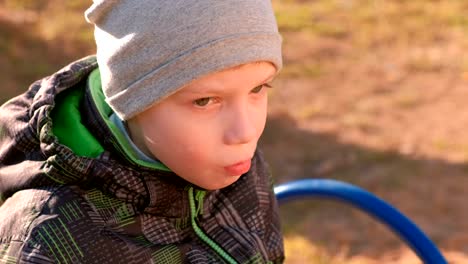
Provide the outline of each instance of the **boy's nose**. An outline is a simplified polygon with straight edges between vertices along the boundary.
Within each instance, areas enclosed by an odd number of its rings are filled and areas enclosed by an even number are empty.
[[[244,144],[248,143],[255,139],[257,134],[255,120],[255,115],[251,113],[244,109],[245,110],[239,110],[230,116],[229,120],[225,120],[228,122],[224,135],[225,144],[229,145]]]

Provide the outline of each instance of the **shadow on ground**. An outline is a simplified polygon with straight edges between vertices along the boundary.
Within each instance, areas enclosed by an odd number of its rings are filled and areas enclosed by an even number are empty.
[[[393,152],[381,152],[356,145],[345,144],[337,141],[334,135],[313,133],[300,129],[292,118],[286,114],[277,114],[270,117],[260,144],[271,167],[277,184],[301,178],[329,178],[342,180],[359,186],[377,195],[393,205],[417,224],[444,252],[454,251],[468,255],[468,222],[456,219],[466,219],[467,209],[464,187],[468,184],[467,174],[468,164],[453,164],[440,160],[416,159]],[[384,226],[362,212],[340,203],[326,200],[311,200],[284,205],[281,209],[285,236],[304,236],[312,243],[325,249],[329,255],[346,254],[348,258],[357,255],[380,259],[391,252],[395,252],[406,246]]]

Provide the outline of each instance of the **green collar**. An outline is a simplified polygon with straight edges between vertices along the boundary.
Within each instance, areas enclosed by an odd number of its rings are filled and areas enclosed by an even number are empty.
[[[83,124],[81,121],[80,104],[84,96],[84,87],[68,89],[58,95],[56,99],[56,104],[51,114],[53,122],[53,132],[57,137],[61,143],[72,149],[76,155],[94,158],[98,157],[104,150],[103,146]],[[165,165],[159,162],[150,162],[139,159],[137,154],[128,141],[123,133],[109,118],[114,113],[105,101],[105,97],[102,90],[100,73],[98,67],[88,77],[88,85],[90,89],[91,97],[101,118],[110,130],[116,140],[113,144],[118,148],[130,162],[140,166],[158,170],[171,171]]]
[[[102,90],[101,83],[101,78],[99,69],[97,67],[90,75],[88,79],[88,85],[90,88],[91,96],[98,111],[104,121],[114,136],[117,140],[116,145],[131,162],[141,166],[160,170],[171,171],[165,165],[159,162],[150,162],[138,159],[138,155],[127,140],[124,134],[120,130],[109,118],[112,115],[113,111],[105,101],[105,97]]]
[[[60,143],[69,147],[78,156],[90,157],[94,158],[100,155],[105,150],[102,146],[87,128],[82,124],[82,120],[80,112],[80,103],[85,95],[82,87],[75,89],[68,89],[57,95],[54,108],[51,113],[51,117],[53,121],[53,127],[52,127],[54,135],[58,138]]]

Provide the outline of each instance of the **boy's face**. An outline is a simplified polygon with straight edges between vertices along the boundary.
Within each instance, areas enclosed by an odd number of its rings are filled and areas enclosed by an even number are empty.
[[[236,68],[214,73],[200,78],[192,82],[177,92],[129,121],[130,132],[134,141],[144,152],[157,158],[179,176],[200,187],[210,190],[223,188],[233,183],[250,168],[250,161],[253,156],[259,139],[264,129],[267,112],[267,93],[265,84],[272,80],[276,70],[272,64],[267,62],[260,62],[246,64]]]

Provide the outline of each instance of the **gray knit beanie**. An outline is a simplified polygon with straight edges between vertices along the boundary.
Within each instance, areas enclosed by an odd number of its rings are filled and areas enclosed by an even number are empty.
[[[110,106],[121,119],[126,120],[147,109],[175,92],[190,82],[204,75],[242,64],[257,61],[268,61],[274,64],[278,72],[282,68],[281,41],[270,0],[95,0],[93,4],[85,13],[87,21],[95,25],[95,37],[97,48],[97,58],[101,74],[103,91]]]

